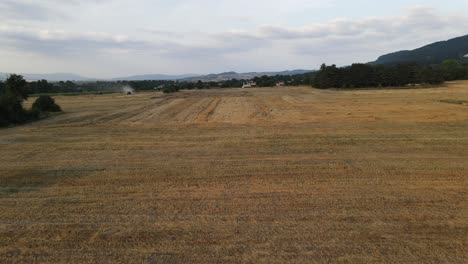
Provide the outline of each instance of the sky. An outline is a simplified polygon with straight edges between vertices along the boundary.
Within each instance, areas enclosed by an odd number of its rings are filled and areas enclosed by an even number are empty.
[[[291,69],[316,69],[323,63],[342,66],[357,62],[369,62],[386,53],[407,49],[413,49],[434,42],[468,34],[468,17],[464,13],[468,8],[467,0],[395,0],[391,1],[347,0],[145,0],[0,0],[0,72],[17,73],[45,73],[68,72],[94,78],[120,77],[138,74],[203,74],[230,71],[244,72],[259,71],[279,71]]]

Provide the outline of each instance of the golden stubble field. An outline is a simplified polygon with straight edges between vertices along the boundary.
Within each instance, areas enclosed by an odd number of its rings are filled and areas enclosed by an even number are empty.
[[[468,100],[468,81],[433,89],[335,91],[306,88],[229,89],[179,92],[175,94],[143,93],[132,96],[115,95],[56,97],[65,113],[23,126],[0,130],[0,263],[337,263],[468,263],[468,105],[442,103],[440,100]]]

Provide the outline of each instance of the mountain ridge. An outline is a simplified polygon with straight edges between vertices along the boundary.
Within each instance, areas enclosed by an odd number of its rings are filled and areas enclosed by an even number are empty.
[[[201,75],[193,74],[181,74],[177,75],[157,74],[144,74],[140,75],[133,75],[125,77],[119,77],[110,79],[110,80],[121,81],[125,81],[123,80],[130,81],[153,80],[178,80],[199,76]]]
[[[49,81],[68,81],[66,80],[75,81],[91,81],[96,80],[98,79],[84,77],[76,74],[70,73],[47,73],[43,74],[31,73],[21,73],[21,74],[25,79],[29,81],[33,81],[45,79]],[[5,80],[10,73],[1,72],[0,75],[0,80]]]
[[[468,59],[464,56],[468,55],[468,35],[454,38],[444,41],[440,41],[429,44],[413,50],[403,50],[386,54],[381,56],[375,61],[369,64],[388,64],[407,63],[414,62],[420,64],[439,64],[448,59],[452,59],[464,62]]]
[[[256,77],[260,77],[265,75],[270,76],[274,76],[278,75],[283,76],[288,76],[313,72],[313,70],[295,69],[297,70],[290,70],[275,72],[274,71],[270,72],[253,72],[239,73],[231,71],[229,72],[225,72],[217,74],[211,74],[205,75],[184,79],[186,81],[197,81],[199,80],[207,82],[208,81],[221,81],[235,79],[252,79]]]
[[[196,81],[200,80],[205,81],[218,81],[234,79],[249,79],[265,75],[271,76],[278,75],[292,75],[312,72],[312,70],[295,69],[297,70],[290,70],[275,72],[255,72],[239,73],[232,71],[202,75],[192,74],[169,75],[163,74],[153,74],[133,75],[125,77],[107,78],[89,78],[71,73],[51,73],[41,74],[21,73],[25,78],[26,80],[33,81],[44,79],[50,81],[68,81],[66,80],[75,81],[131,81],[154,80],[165,80]],[[5,80],[8,74],[9,73],[0,73],[0,80]]]

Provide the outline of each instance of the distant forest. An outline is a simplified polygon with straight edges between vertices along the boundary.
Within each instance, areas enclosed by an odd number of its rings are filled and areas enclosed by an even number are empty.
[[[420,84],[436,85],[448,81],[463,79],[468,79],[468,66],[462,64],[455,60],[447,60],[439,65],[425,65],[414,63],[380,65],[362,64],[354,64],[348,67],[339,68],[334,65],[328,66],[323,64],[318,72],[314,76],[312,85],[317,88],[358,88],[381,87],[399,87]]]
[[[30,109],[25,109],[23,106],[23,102],[28,99],[30,91],[29,88],[31,84],[28,84],[21,75],[11,74],[4,83],[0,82],[0,127],[23,123],[39,119],[41,116],[45,116],[52,112],[61,112],[61,108],[55,103],[54,99],[46,95],[40,96],[35,100]]]
[[[224,88],[238,88],[242,87],[244,83],[251,80],[236,79],[213,82],[202,82],[158,80],[136,81],[105,81],[83,82],[62,81],[58,82],[48,82],[47,80],[31,81],[26,84],[28,94],[36,95],[51,94],[69,94],[92,93],[122,92],[124,87],[130,87],[137,91],[152,91],[156,90],[168,93],[183,90],[203,89]],[[274,86],[279,82],[283,82],[287,85],[293,85],[295,86],[311,84],[312,75],[309,73],[290,76],[266,76],[256,77],[252,79],[260,87],[269,87]],[[5,85],[0,80],[0,91]]]
[[[468,79],[468,65],[463,64],[456,60],[445,60],[442,64],[432,65],[426,65],[414,63],[380,65],[366,64],[353,64],[347,67],[340,67],[323,64],[319,71],[297,75],[287,76],[266,76],[256,77],[251,80],[239,80],[235,79],[216,82],[162,81],[127,81],[107,82],[103,81],[93,82],[50,82],[43,80],[28,82],[21,76],[13,74],[4,82],[0,82],[0,127],[35,120],[51,112],[61,112],[60,108],[48,94],[75,94],[94,93],[98,94],[110,92],[125,92],[130,88],[136,91],[161,91],[165,93],[172,93],[182,90],[228,88],[238,88],[248,81],[255,82],[257,87],[271,87],[279,84],[289,86],[307,85],[322,89],[336,88],[341,89],[391,87],[412,87],[418,85],[437,85],[447,81]],[[24,109],[22,104],[31,94],[39,96],[34,103],[32,109]]]
[[[24,85],[28,94],[38,95],[51,94],[72,94],[95,93],[122,92],[124,87],[130,87],[137,91],[162,91],[166,93],[176,92],[180,90],[227,88],[238,88],[248,81],[254,81],[258,87],[271,87],[280,83],[285,86],[297,86],[304,85],[323,89],[332,88],[350,89],[355,88],[401,87],[421,84],[434,85],[453,80],[468,79],[468,65],[463,64],[456,60],[447,60],[440,64],[428,65],[413,63],[389,64],[378,65],[370,64],[355,64],[345,67],[338,67],[334,65],[327,65],[323,64],[319,70],[315,72],[289,76],[276,75],[256,77],[250,80],[235,79],[215,82],[201,82],[156,80],[140,81],[111,81],[77,82],[68,81],[50,82],[43,80],[28,82]],[[0,81],[0,94],[5,88],[5,83]]]

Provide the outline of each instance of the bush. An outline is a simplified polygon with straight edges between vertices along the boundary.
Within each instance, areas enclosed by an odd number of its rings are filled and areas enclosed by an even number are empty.
[[[0,117],[0,127],[5,127],[9,125],[9,122],[1,116]]]
[[[27,117],[26,112],[22,106],[22,101],[11,95],[7,95],[3,94],[0,97],[0,118],[2,121],[2,123],[21,123],[27,120],[28,118]]]
[[[174,93],[179,91],[181,89],[176,85],[173,85],[166,87],[163,89],[163,93]]]
[[[28,109],[30,110],[25,110],[26,121],[31,121],[36,120],[40,118],[40,111],[35,109]]]
[[[61,110],[60,106],[56,104],[54,99],[52,97],[43,95],[37,98],[32,107],[33,111],[38,112],[61,112]]]
[[[60,107],[56,105],[52,98],[42,98],[41,100],[37,100],[32,110],[27,110],[23,108],[23,101],[28,98],[28,94],[27,83],[21,75],[12,74],[8,78],[5,83],[1,83],[0,96],[0,126],[8,126],[14,124],[18,124],[38,119],[42,108],[45,111],[60,111]]]

